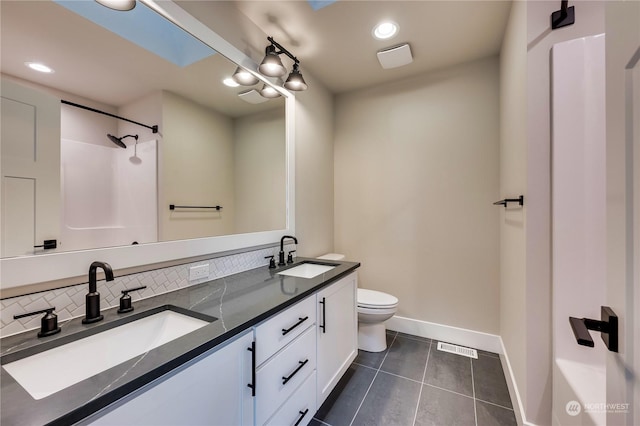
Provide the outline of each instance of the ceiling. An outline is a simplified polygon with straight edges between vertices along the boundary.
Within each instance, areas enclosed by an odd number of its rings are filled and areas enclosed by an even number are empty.
[[[340,0],[335,2],[283,1],[235,1],[219,2],[238,9],[262,33],[272,36],[301,60],[301,71],[310,73],[335,94],[384,83],[499,53],[511,5],[510,1],[352,1]],[[217,54],[183,68],[147,51],[103,28],[50,1],[1,0],[0,5],[1,51],[0,72],[118,107],[157,90],[169,90],[233,117],[283,105],[282,99],[252,106],[238,98],[236,93],[247,89],[242,87],[231,89],[221,84],[221,80],[233,72],[235,65]],[[413,63],[396,69],[383,70],[377,60],[376,51],[405,42],[410,44],[414,59]],[[400,25],[399,32],[393,39],[386,41],[375,40],[371,35],[372,27],[383,19],[391,19]],[[56,69],[56,73],[47,75],[35,73],[24,66],[24,61],[41,60]],[[267,43],[251,42],[253,52],[262,52]],[[315,11],[311,5],[329,4]],[[291,61],[283,56],[283,62],[290,69]],[[206,2],[194,2],[193,8]]]
[[[387,0],[383,1],[338,1],[315,11],[308,1],[252,1],[236,0],[237,7],[260,28],[293,53],[301,62],[302,73],[308,70],[334,93],[340,93],[384,83],[441,68],[499,54],[511,6],[511,1],[434,1],[430,0],[414,1]],[[397,45],[406,42],[410,44],[414,60],[411,64],[395,69],[382,69],[377,59],[376,52],[381,49]],[[384,41],[374,39],[371,34],[373,27],[386,18],[399,24],[399,31],[394,38]]]
[[[258,105],[248,103],[238,98],[237,94],[249,88],[245,87],[230,88],[222,84],[222,80],[234,72],[236,65],[217,53],[196,62],[182,67],[135,44],[51,1],[0,0],[0,46],[2,54],[0,58],[0,71],[5,74],[115,107],[124,105],[160,90],[167,90],[231,117],[238,117],[277,107],[284,108],[284,98],[274,99]],[[42,61],[56,71],[52,74],[44,74],[33,71],[23,64],[27,61]],[[123,16],[121,12],[113,12],[91,1],[86,4]]]

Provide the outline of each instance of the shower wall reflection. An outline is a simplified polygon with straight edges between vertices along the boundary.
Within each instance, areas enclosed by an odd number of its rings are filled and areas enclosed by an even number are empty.
[[[112,148],[85,142],[61,139],[61,162],[62,216],[61,239],[66,250],[77,250],[97,247],[116,246],[152,242],[157,242],[157,217],[156,213],[157,199],[157,141],[153,140],[140,142],[125,149]]]

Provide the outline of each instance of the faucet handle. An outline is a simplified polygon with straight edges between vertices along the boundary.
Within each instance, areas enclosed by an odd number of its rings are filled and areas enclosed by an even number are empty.
[[[295,253],[296,251],[297,250],[292,250],[288,252],[287,264],[288,263],[293,263],[293,257],[292,253]]]
[[[147,286],[142,286],[136,288],[126,289],[121,291],[122,295],[120,299],[120,304],[119,308],[117,312],[120,313],[125,313],[133,311],[134,309],[132,306],[132,297],[127,293],[147,288]]]
[[[275,258],[274,260],[274,255],[269,255],[271,256],[265,256],[265,259],[270,259],[269,268],[270,269],[275,269],[276,267]]]
[[[41,329],[37,336],[40,337],[45,337],[59,333],[61,330],[57,322],[57,315],[54,313],[55,307],[50,307],[45,309],[23,314],[18,315],[14,315],[14,319],[18,319],[39,314],[45,313],[41,320]]]

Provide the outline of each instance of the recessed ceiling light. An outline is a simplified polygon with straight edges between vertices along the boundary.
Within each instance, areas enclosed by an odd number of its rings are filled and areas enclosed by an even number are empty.
[[[34,70],[37,71],[44,73],[53,73],[54,71],[53,69],[41,63],[33,62],[25,62],[25,65]]]
[[[229,87],[237,87],[241,86],[233,79],[234,78],[228,77],[223,80],[223,82],[224,84]]]
[[[392,38],[397,34],[399,26],[395,23],[391,21],[384,21],[375,26],[372,32],[372,34],[375,38],[383,40]]]
[[[94,0],[98,3],[111,9],[121,11],[128,11],[133,9],[136,5],[136,0]]]

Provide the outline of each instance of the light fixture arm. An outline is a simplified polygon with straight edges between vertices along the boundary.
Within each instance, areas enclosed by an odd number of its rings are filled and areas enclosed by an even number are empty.
[[[274,46],[281,50],[273,52],[278,55],[282,54],[282,53],[286,54],[289,58],[293,60],[296,65],[300,63],[300,61],[294,56],[285,48],[274,40],[272,37],[268,36],[267,38],[270,43]]]

